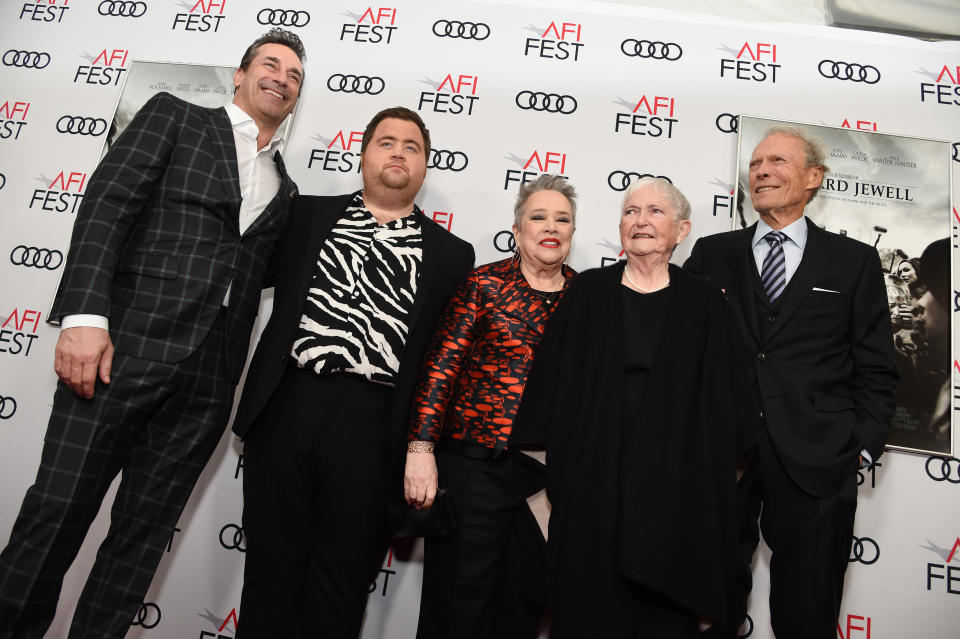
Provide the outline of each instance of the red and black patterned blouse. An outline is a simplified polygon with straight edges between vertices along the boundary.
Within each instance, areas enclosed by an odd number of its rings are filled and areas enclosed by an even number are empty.
[[[501,449],[506,447],[528,374],[545,325],[560,299],[548,303],[529,286],[518,265],[508,259],[475,268],[449,302],[426,356],[413,403],[409,439],[438,442],[442,435],[481,446]],[[560,296],[564,293],[574,272],[564,266],[566,282]]]

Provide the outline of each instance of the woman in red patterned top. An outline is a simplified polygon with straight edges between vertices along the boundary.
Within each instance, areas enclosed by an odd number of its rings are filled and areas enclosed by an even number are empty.
[[[545,174],[520,188],[516,202],[513,230],[516,247],[515,257],[475,268],[450,301],[427,355],[413,406],[404,481],[406,501],[419,509],[432,506],[439,483],[449,492],[458,516],[459,532],[448,539],[427,538],[418,638],[535,636],[542,605],[539,581],[545,578],[543,537],[525,499],[542,487],[542,465],[524,455],[508,453],[511,428],[541,334],[574,273],[565,264],[575,227],[575,189],[562,177]]]

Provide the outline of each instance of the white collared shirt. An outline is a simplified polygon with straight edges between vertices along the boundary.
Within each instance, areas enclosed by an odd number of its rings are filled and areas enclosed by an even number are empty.
[[[801,262],[808,235],[808,229],[805,217],[801,217],[783,228],[779,231],[788,237],[781,245],[784,251],[785,265],[785,288]],[[764,222],[762,217],[758,222],[752,242],[752,248],[758,273],[762,273],[762,264],[771,247],[769,242],[764,239],[767,233],[775,230]]]
[[[274,154],[283,143],[279,133],[280,126],[268,144],[263,149],[257,150],[257,138],[259,130],[251,117],[235,104],[231,103],[224,106],[231,123],[236,148],[240,190],[242,198],[238,220],[240,232],[242,235],[259,216],[276,194],[280,185],[280,177],[273,158]],[[78,326],[89,326],[109,330],[109,321],[107,317],[89,314],[65,315],[61,321],[61,330]],[[228,304],[230,292],[229,286],[223,304]]]

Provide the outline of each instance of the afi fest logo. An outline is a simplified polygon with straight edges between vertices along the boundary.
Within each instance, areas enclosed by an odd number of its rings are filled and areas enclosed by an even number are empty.
[[[180,2],[179,6],[189,11],[185,13],[179,13],[175,14],[171,30],[180,30],[193,32],[206,32],[210,31],[217,32],[225,16],[224,12],[226,0],[189,0]]]
[[[850,613],[838,620],[837,627],[838,639],[871,639],[872,627],[872,618],[868,616],[851,614]]]
[[[387,597],[388,584],[390,576],[395,575],[397,571],[391,568],[394,552],[394,550],[391,546],[385,561],[378,573],[368,587],[368,593],[372,593],[379,589],[382,597]],[[382,579],[382,587],[378,583]]]
[[[41,176],[35,179],[47,187],[34,189],[28,208],[33,209],[35,205],[43,211],[76,213],[77,208],[82,200],[87,177],[87,173],[71,171],[61,171],[53,180]]]
[[[720,59],[720,77],[747,81],[776,83],[777,70],[783,65],[777,63],[777,45],[770,43],[758,43],[745,42],[737,49],[722,45],[716,48],[733,56]]]
[[[581,41],[582,29],[582,24],[578,23],[554,20],[544,29],[530,25],[524,29],[539,34],[535,37],[527,37],[524,46],[524,56],[533,55],[542,58],[561,60],[577,61],[584,45]]]
[[[369,44],[389,44],[396,30],[397,9],[389,7],[377,7],[369,6],[360,15],[346,10],[343,14],[352,20],[343,24],[341,28],[340,41],[350,39],[355,42]]]
[[[507,169],[505,175],[504,190],[508,190],[513,182],[518,186],[536,180],[538,176],[544,173],[550,173],[567,179],[566,171],[567,153],[539,150],[535,149],[529,156],[518,156],[511,153],[503,158],[523,167],[519,169]]]
[[[441,82],[437,83],[433,80],[427,79],[420,81],[431,87],[435,87],[435,91],[425,91],[421,92],[417,109],[423,111],[426,104],[434,113],[448,113],[454,115],[471,115],[476,102],[481,98],[477,95],[479,78],[473,75],[454,74],[448,73]]]
[[[641,136],[673,138],[674,126],[680,121],[675,117],[676,101],[674,97],[653,95],[649,96],[644,94],[634,103],[618,98],[613,102],[631,110],[626,112],[617,112],[615,116],[614,132]]]
[[[7,316],[0,328],[0,353],[16,356],[21,354],[25,357],[29,356],[33,343],[38,337],[41,315],[41,311],[15,307]],[[13,411],[16,411],[16,402],[13,400]],[[13,416],[11,411],[9,416]]]
[[[211,612],[209,609],[205,609],[204,614],[198,614],[201,618],[209,621],[216,631],[200,630],[199,639],[233,639],[237,629],[238,619],[236,608],[234,608],[224,617],[220,617]],[[222,634],[226,631],[232,634]]]
[[[942,547],[928,540],[926,546],[919,547],[936,554],[940,561],[928,562],[926,568],[926,591],[932,591],[943,592],[954,595],[960,595],[960,537],[958,537],[946,547]]]
[[[856,130],[871,131],[877,132],[877,122],[855,119],[845,118],[839,127]]]
[[[81,55],[90,63],[78,66],[73,82],[94,85],[105,85],[118,86],[121,78],[127,70],[127,64],[129,56],[129,50],[123,49],[105,49],[94,56],[87,54]]]
[[[721,216],[733,218],[735,208],[735,186],[721,179],[715,178],[708,183],[717,188],[721,192],[713,194],[712,201],[712,214],[714,217]],[[740,212],[742,222],[742,209]]]
[[[360,150],[364,131],[350,130],[340,130],[331,138],[326,138],[316,133],[312,139],[321,143],[321,148],[312,148],[308,160],[307,169],[313,169],[315,164],[321,170],[330,172],[349,173],[353,172],[359,174],[361,167],[360,161],[361,155]]]
[[[0,140],[5,140],[10,139],[17,140],[22,130],[27,124],[27,116],[31,103],[17,100],[6,100],[0,107]]]
[[[918,73],[929,78],[933,82],[920,82],[920,98],[923,103],[929,102],[949,106],[960,106],[960,65],[952,66],[946,64],[937,72],[932,72],[921,69]]]
[[[68,6],[69,0],[42,0],[37,2],[26,2],[21,5],[19,19],[32,21],[49,23],[54,22],[58,23],[62,21],[65,13],[71,8]]]

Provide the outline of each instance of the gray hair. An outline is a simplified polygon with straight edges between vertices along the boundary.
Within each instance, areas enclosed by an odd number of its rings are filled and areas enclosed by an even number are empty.
[[[796,127],[782,126],[774,126],[766,129],[763,140],[773,135],[783,135],[793,137],[800,141],[805,155],[806,163],[806,168],[821,167],[824,174],[828,172],[829,168],[826,164],[826,151],[822,142],[817,138]],[[813,191],[810,197],[810,201],[816,196],[820,189],[820,184]]]
[[[665,196],[672,207],[676,222],[690,219],[691,207],[688,200],[681,191],[665,178],[646,176],[631,183],[625,191],[621,204],[621,214],[631,196],[639,189],[650,185],[657,193]]]
[[[564,196],[570,204],[571,210],[572,222],[575,228],[577,206],[576,201],[577,193],[574,187],[565,177],[543,173],[536,180],[522,185],[519,190],[514,207],[514,226],[520,227],[523,209],[530,196],[536,192],[548,190],[555,191]]]

